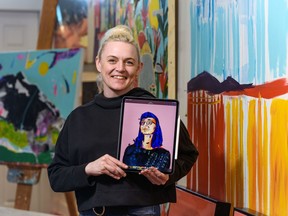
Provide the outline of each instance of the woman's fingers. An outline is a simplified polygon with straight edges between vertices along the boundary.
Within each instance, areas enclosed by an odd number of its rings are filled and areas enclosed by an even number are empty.
[[[115,158],[107,154],[107,155],[102,156],[106,158],[109,160],[114,164],[118,166],[116,167],[119,167],[123,169],[127,169],[129,167],[127,165]]]
[[[165,174],[161,172],[156,168],[155,167],[151,167],[147,169],[141,171],[140,174],[145,176],[152,184],[160,185],[164,185],[168,180],[169,179],[169,175]]]
[[[107,154],[90,163],[86,166],[85,170],[88,175],[92,175],[97,176],[104,174],[108,175],[116,179],[119,179],[126,176],[126,174],[124,170],[122,169],[126,169],[129,167],[128,166],[115,158]]]

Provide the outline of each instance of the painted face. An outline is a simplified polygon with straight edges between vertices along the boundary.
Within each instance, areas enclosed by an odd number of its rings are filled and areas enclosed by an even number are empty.
[[[103,48],[100,58],[96,57],[96,66],[98,71],[102,74],[104,95],[107,97],[116,97],[124,94],[131,90],[134,86],[135,79],[136,79],[140,71],[142,66],[139,62],[136,49],[133,45],[125,42],[115,41],[111,41],[106,44]]]
[[[156,122],[155,119],[149,117],[149,118],[142,119],[140,123],[141,132],[145,135],[148,134],[153,134],[155,130],[156,126]]]

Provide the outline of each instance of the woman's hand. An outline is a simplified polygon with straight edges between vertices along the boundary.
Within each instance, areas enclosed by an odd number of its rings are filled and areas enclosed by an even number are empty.
[[[85,168],[86,175],[97,176],[104,174],[110,176],[115,179],[119,179],[126,176],[126,172],[122,170],[128,168],[128,166],[123,163],[115,158],[107,154],[94,161],[89,163]]]
[[[168,181],[169,177],[169,175],[161,172],[156,168],[155,167],[151,167],[141,171],[140,174],[144,176],[153,184],[159,185],[163,185]]]

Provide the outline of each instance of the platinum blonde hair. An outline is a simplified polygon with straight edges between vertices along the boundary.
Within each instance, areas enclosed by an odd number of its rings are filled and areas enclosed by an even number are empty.
[[[108,42],[115,41],[119,41],[128,43],[132,45],[136,48],[138,60],[139,64],[140,62],[140,50],[138,44],[135,40],[133,36],[132,30],[127,26],[125,25],[118,25],[112,28],[107,31],[106,32],[100,42],[100,44],[97,55],[98,58],[101,59],[101,55],[105,46]]]
[[[110,29],[105,33],[100,42],[100,44],[97,55],[97,58],[101,59],[101,56],[104,48],[107,43],[110,42],[116,41],[125,42],[130,44],[134,46],[136,49],[138,59],[138,63],[140,63],[140,49],[138,44],[135,40],[133,36],[132,30],[127,26],[125,25],[118,25]],[[97,88],[98,86],[98,91],[99,93],[103,92],[103,82],[101,73],[98,73],[96,80]]]

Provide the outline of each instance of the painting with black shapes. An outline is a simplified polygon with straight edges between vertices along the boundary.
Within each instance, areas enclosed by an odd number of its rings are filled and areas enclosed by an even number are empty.
[[[41,164],[49,164],[53,156],[55,144],[61,128],[67,116],[78,103],[77,101],[78,97],[77,88],[79,84],[83,61],[82,62],[83,49],[56,49],[52,50],[0,53],[0,153],[0,163]]]

